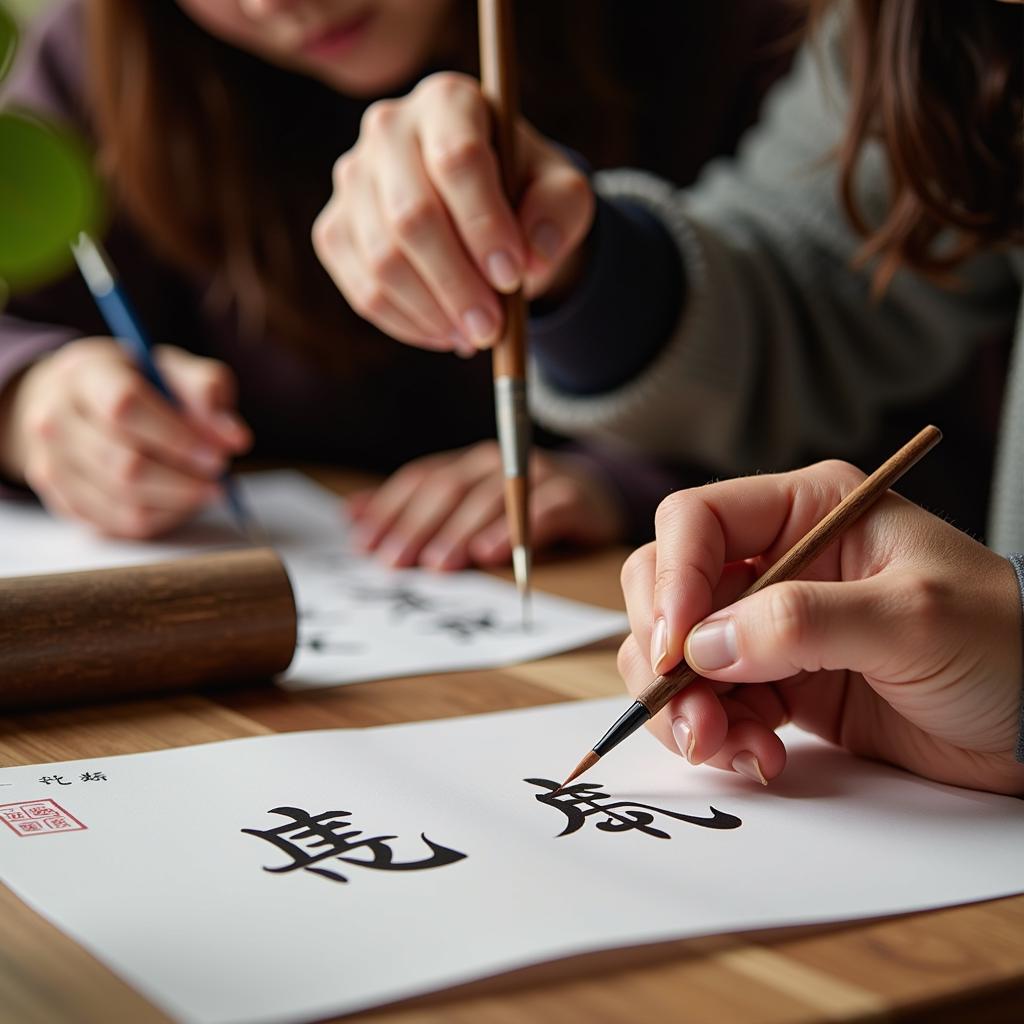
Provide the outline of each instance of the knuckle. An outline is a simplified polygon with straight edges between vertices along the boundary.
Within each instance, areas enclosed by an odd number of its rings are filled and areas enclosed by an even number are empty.
[[[369,283],[356,297],[355,310],[366,319],[375,320],[383,316],[389,304],[387,296],[382,286],[377,283]]]
[[[802,648],[808,640],[813,630],[812,607],[806,590],[796,585],[781,584],[767,589],[767,609],[769,621],[776,643],[784,650],[797,650]]]
[[[337,192],[344,192],[351,184],[356,172],[357,159],[353,151],[349,150],[341,155],[333,164],[332,173],[332,182]]]
[[[109,423],[115,426],[122,426],[128,421],[136,410],[140,399],[140,389],[138,384],[133,378],[119,383],[110,391],[104,406],[104,414]]]
[[[113,468],[113,474],[115,481],[122,485],[128,486],[138,481],[142,473],[145,460],[139,451],[131,450],[124,453],[117,458]]]
[[[457,504],[462,497],[463,486],[457,474],[451,471],[442,470],[438,472],[430,482],[430,493],[431,501],[440,507],[451,507]]]
[[[405,257],[399,248],[393,244],[384,244],[368,255],[368,270],[372,276],[384,282],[393,283],[400,275],[405,262]]]
[[[438,205],[430,198],[423,196],[397,205],[390,213],[390,224],[397,238],[405,242],[412,242],[422,237],[436,227],[439,217]]]
[[[325,208],[314,221],[311,231],[311,237],[314,249],[317,254],[322,259],[336,248],[339,240],[338,224],[329,208]]]
[[[479,137],[466,136],[456,139],[448,140],[434,147],[428,157],[429,163],[444,178],[457,178],[485,166],[490,158],[490,147],[486,140]]]
[[[947,603],[947,588],[944,583],[930,576],[914,575],[904,580],[900,586],[899,601],[902,608],[901,618],[919,627],[926,636],[934,636],[935,628],[942,621]]]
[[[399,105],[397,101],[391,100],[378,100],[368,107],[361,118],[360,135],[373,135],[388,131],[394,124],[399,112]]]
[[[59,432],[58,418],[53,408],[44,408],[26,417],[25,429],[29,436],[45,442],[51,441],[56,438]]]
[[[476,81],[458,72],[442,71],[431,76],[423,81],[417,90],[422,97],[445,103],[464,102],[471,96],[479,96],[479,90]]]

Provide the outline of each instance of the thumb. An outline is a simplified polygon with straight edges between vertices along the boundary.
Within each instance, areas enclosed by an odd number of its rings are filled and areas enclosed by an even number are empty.
[[[563,267],[577,251],[588,232],[594,217],[595,203],[594,193],[586,175],[574,166],[562,153],[527,126],[522,126],[520,133],[520,150],[524,156],[526,185],[519,204],[518,219],[528,247],[525,287],[531,297],[545,292]]]
[[[161,346],[155,351],[155,358],[171,389],[191,419],[215,443],[231,452],[242,452],[249,448],[252,441],[251,432],[235,411],[237,396],[237,386],[234,374],[228,366],[220,361],[195,355],[177,347]]]
[[[910,610],[899,598],[899,588],[877,576],[867,580],[847,582],[792,581],[776,584],[713,614],[693,628],[686,639],[684,653],[688,664],[703,677],[725,682],[763,682],[788,678],[802,671],[843,669],[884,677],[894,671],[894,659],[907,645]]]

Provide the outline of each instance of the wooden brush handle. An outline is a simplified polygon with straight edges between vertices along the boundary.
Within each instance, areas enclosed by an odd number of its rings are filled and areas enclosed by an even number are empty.
[[[265,680],[288,667],[296,645],[297,613],[289,579],[278,557],[270,549],[254,549],[185,559],[161,564],[0,580],[0,709],[11,709],[221,683]]]
[[[518,114],[518,87],[512,0],[478,0],[480,57],[482,90],[491,108],[494,125],[494,139],[505,192],[514,208],[518,200],[520,187],[515,139]],[[495,347],[493,355],[495,376],[524,379],[526,374],[525,340],[525,306],[521,291],[504,297],[506,320],[503,335]]]

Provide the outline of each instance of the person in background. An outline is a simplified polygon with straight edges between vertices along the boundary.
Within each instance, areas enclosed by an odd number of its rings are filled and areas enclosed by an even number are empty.
[[[259,457],[336,464],[394,476],[380,488],[352,499],[362,544],[396,566],[419,562],[444,569],[509,559],[496,445],[489,369],[486,359],[440,359],[389,343],[339,295],[312,252],[310,228],[330,193],[332,165],[374,118],[372,101],[406,92],[427,73],[443,68],[476,71],[475,3],[464,0],[312,0],[279,4],[265,0],[70,0],[46,16],[10,84],[4,100],[74,125],[91,140],[111,196],[112,220],[106,244],[143,321],[162,343],[159,362],[183,406],[176,411],[151,390],[107,333],[76,275],[12,300],[0,320],[0,470],[11,484],[28,484],[52,511],[84,520],[111,534],[146,537],[168,530],[219,495],[218,478],[230,458],[250,450]],[[800,20],[784,2],[740,0],[713,5],[662,5],[638,19],[613,2],[562,0],[552,5],[519,4],[524,108],[536,122],[599,167],[630,162],[687,182],[711,155],[728,151],[756,114],[761,93],[789,62],[786,44]],[[548,436],[535,459],[535,541],[597,543],[648,533],[651,511],[677,477],[595,445],[564,449]],[[666,139],[657,126],[687,116],[687,135]],[[668,39],[693,40],[682,63]],[[454,347],[464,357],[477,350],[465,340]],[[434,346],[451,346],[452,331],[444,330]]]
[[[390,197],[365,186],[366,179],[385,180],[394,151],[384,136],[418,146],[428,175],[405,187],[399,206],[443,202],[464,250],[461,262],[432,270],[457,276],[469,304],[497,283],[487,277],[489,253],[509,252],[528,288],[549,293],[564,313],[559,332],[534,331],[536,409],[543,422],[572,434],[628,438],[639,450],[705,460],[733,473],[792,465],[814,452],[862,449],[880,436],[885,415],[958,383],[974,353],[1001,338],[1012,351],[994,377],[1002,394],[998,446],[984,431],[1000,401],[977,404],[966,386],[944,427],[953,444],[930,457],[948,500],[975,489],[970,463],[996,466],[986,547],[951,525],[893,494],[818,561],[806,579],[779,584],[734,605],[744,588],[856,485],[860,473],[842,462],[795,472],[730,480],[670,496],[658,509],[657,540],[629,559],[622,576],[632,630],[620,653],[620,669],[634,694],[684,657],[706,678],[677,696],[651,724],[656,736],[682,756],[766,782],[783,771],[786,750],[774,731],[789,720],[850,749],[946,782],[1024,795],[1022,594],[1024,590],[1024,74],[1024,8],[995,0],[965,4],[927,0],[823,0],[815,5],[818,31],[733,161],[711,167],[693,189],[680,191],[648,175],[621,171],[596,179],[597,204],[633,205],[655,218],[612,246],[587,231],[586,189],[568,178],[564,159],[523,124],[529,190],[515,212],[487,184],[486,157],[459,181],[460,201],[449,198],[454,183],[430,172],[429,151],[457,140],[465,151],[485,148],[476,86],[453,76],[418,87],[352,149],[343,187],[320,216],[319,253],[344,292],[355,280],[333,245],[359,202],[376,204],[387,226]],[[626,302],[670,312],[667,328],[652,319],[623,335],[614,312]],[[541,225],[558,246],[543,275],[523,256]],[[428,238],[391,234],[412,267]],[[405,340],[421,344],[421,324]]]

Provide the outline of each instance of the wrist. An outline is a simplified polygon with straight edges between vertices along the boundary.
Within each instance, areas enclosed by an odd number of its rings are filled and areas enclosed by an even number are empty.
[[[26,385],[32,371],[38,364],[30,364],[11,379],[0,393],[0,474],[13,484],[24,485],[25,443],[25,432],[23,428]]]

